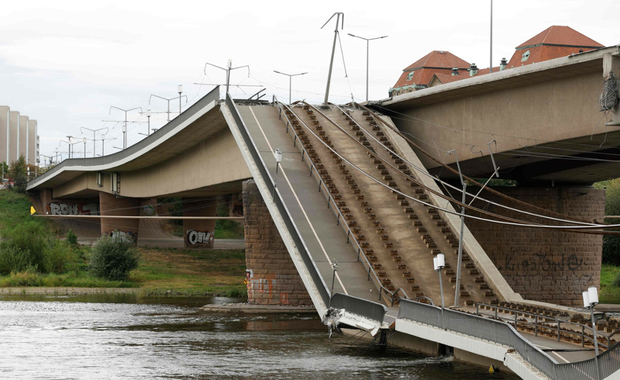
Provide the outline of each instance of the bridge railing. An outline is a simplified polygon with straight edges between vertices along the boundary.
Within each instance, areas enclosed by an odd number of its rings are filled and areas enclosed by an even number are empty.
[[[319,272],[315,262],[312,258],[306,245],[281,197],[279,192],[275,192],[278,194],[273,199],[296,246],[301,255],[309,273],[326,307],[329,303],[330,296],[329,291]],[[236,123],[239,127],[240,132],[261,175],[264,179],[267,187],[270,193],[274,193],[274,180],[271,175],[245,125],[234,102],[227,92],[226,103]]]
[[[275,182],[268,169],[247,129],[232,98],[227,93],[226,104],[230,111],[234,120],[239,127],[240,132],[261,175],[264,179],[269,192],[275,195],[273,199],[293,240],[316,287],[319,292],[322,299],[326,306],[330,304],[330,293],[291,215],[284,202],[278,189],[274,186]],[[376,321],[380,324],[383,322],[387,309],[382,305],[374,302],[343,294],[335,294],[332,299],[332,306],[342,308],[350,312],[367,318]]]
[[[444,309],[445,320],[442,320],[441,308],[417,302],[406,300],[401,300],[398,319],[406,319],[470,336],[476,338],[485,340],[512,348],[522,356],[526,361],[552,379],[562,380],[573,379],[597,379],[596,362],[595,358],[573,363],[558,363],[554,359],[527,340],[510,325],[504,322],[490,319],[454,310]],[[620,369],[620,343],[613,346],[608,350],[598,356],[599,365],[602,380]]]

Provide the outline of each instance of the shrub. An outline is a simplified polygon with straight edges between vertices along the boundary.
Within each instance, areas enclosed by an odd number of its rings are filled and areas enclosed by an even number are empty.
[[[122,281],[127,279],[130,271],[138,267],[139,253],[134,247],[132,243],[126,242],[119,238],[115,238],[108,236],[104,236],[98,240],[96,244],[91,251],[89,268],[94,275],[105,279]]]
[[[76,234],[70,229],[66,236],[66,241],[73,246],[77,246],[78,244],[78,238]]]
[[[28,179],[27,172],[27,166],[25,158],[23,155],[20,155],[19,159],[12,164],[7,175],[13,180],[14,184],[12,190],[22,193],[26,193],[26,187]]]
[[[34,221],[27,221],[11,229],[4,229],[2,234],[3,240],[0,244],[0,262],[1,274],[8,274],[11,272],[20,272],[28,268],[36,272],[46,272],[46,251],[48,247],[49,236],[47,231],[44,226]]]
[[[50,243],[46,251],[45,260],[45,266],[46,272],[60,274],[65,273],[70,270],[77,268],[77,256],[72,247],[69,243],[58,240],[52,240]]]

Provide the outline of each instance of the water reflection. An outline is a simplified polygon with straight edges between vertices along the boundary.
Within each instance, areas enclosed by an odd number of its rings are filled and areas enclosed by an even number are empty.
[[[170,298],[145,300],[122,296],[78,296],[66,298],[43,297],[32,302],[4,296],[0,305],[0,350],[3,354],[0,369],[3,378],[52,379],[207,379],[215,378],[291,379],[380,379],[395,378],[418,379],[509,379],[501,374],[489,375],[485,370],[453,362],[450,358],[427,358],[395,349],[383,350],[379,347],[342,336],[329,340],[324,326],[312,315],[277,315],[271,316],[215,315],[200,312],[195,302],[189,303]],[[231,298],[199,299],[200,304],[232,302]]]

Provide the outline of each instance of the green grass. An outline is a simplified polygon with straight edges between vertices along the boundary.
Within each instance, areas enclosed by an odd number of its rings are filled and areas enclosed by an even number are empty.
[[[245,255],[244,250],[192,250],[158,249],[150,248],[140,250],[142,259],[138,268],[131,273],[130,280],[134,281],[139,284],[141,289],[140,294],[147,296],[167,295],[172,296],[188,296],[221,295],[238,297],[247,295],[246,287],[243,282],[245,278]]]
[[[607,303],[620,304],[620,287],[614,286],[613,282],[620,274],[620,267],[615,266],[607,264],[603,264],[601,271],[601,291],[599,297],[601,303]]]
[[[247,295],[245,283],[245,250],[187,250],[144,248],[139,248],[141,256],[138,268],[132,271],[127,281],[109,281],[98,278],[89,273],[87,263],[91,247],[80,247],[76,251],[79,261],[72,266],[72,270],[62,274],[43,274],[27,271],[0,277],[0,287],[55,287],[140,288],[139,294],[143,296],[194,296],[217,295],[236,297],[243,297]],[[45,218],[34,217],[30,215],[30,203],[26,195],[7,190],[0,192],[0,235],[3,230],[29,221],[39,224],[53,235],[57,230],[55,223]],[[217,238],[243,238],[243,229],[231,223],[224,223],[216,233]]]

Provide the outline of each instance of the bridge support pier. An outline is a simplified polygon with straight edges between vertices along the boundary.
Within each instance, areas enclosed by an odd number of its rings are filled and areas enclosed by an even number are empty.
[[[243,197],[246,250],[246,267],[249,273],[248,290],[248,303],[255,304],[308,305],[313,304],[294,265],[256,185],[252,179],[243,183]]]
[[[127,219],[122,216],[140,216],[141,198],[132,198],[118,197],[112,194],[101,192],[99,193],[100,215],[110,215],[119,216],[119,218],[101,218],[101,234],[106,235],[117,234],[136,243],[137,243],[139,228],[139,219]]]
[[[592,286],[599,287],[602,255],[602,235],[597,235],[565,232],[544,229],[515,227],[483,222],[470,219],[466,222],[468,227],[515,292],[519,293],[526,299],[579,307],[582,303],[581,292]],[[494,189],[519,200],[582,220],[602,222],[605,208],[605,191],[587,187],[495,187]],[[511,217],[547,224],[560,224],[552,221],[544,221],[478,201],[474,205],[492,212]],[[508,206],[522,209],[525,207],[487,193],[483,197]]]
[[[183,223],[185,247],[190,248],[213,248],[214,244],[215,220],[211,219],[207,220],[188,219],[184,219]],[[183,216],[216,216],[217,202],[217,197],[207,197],[203,198],[183,198]]]

